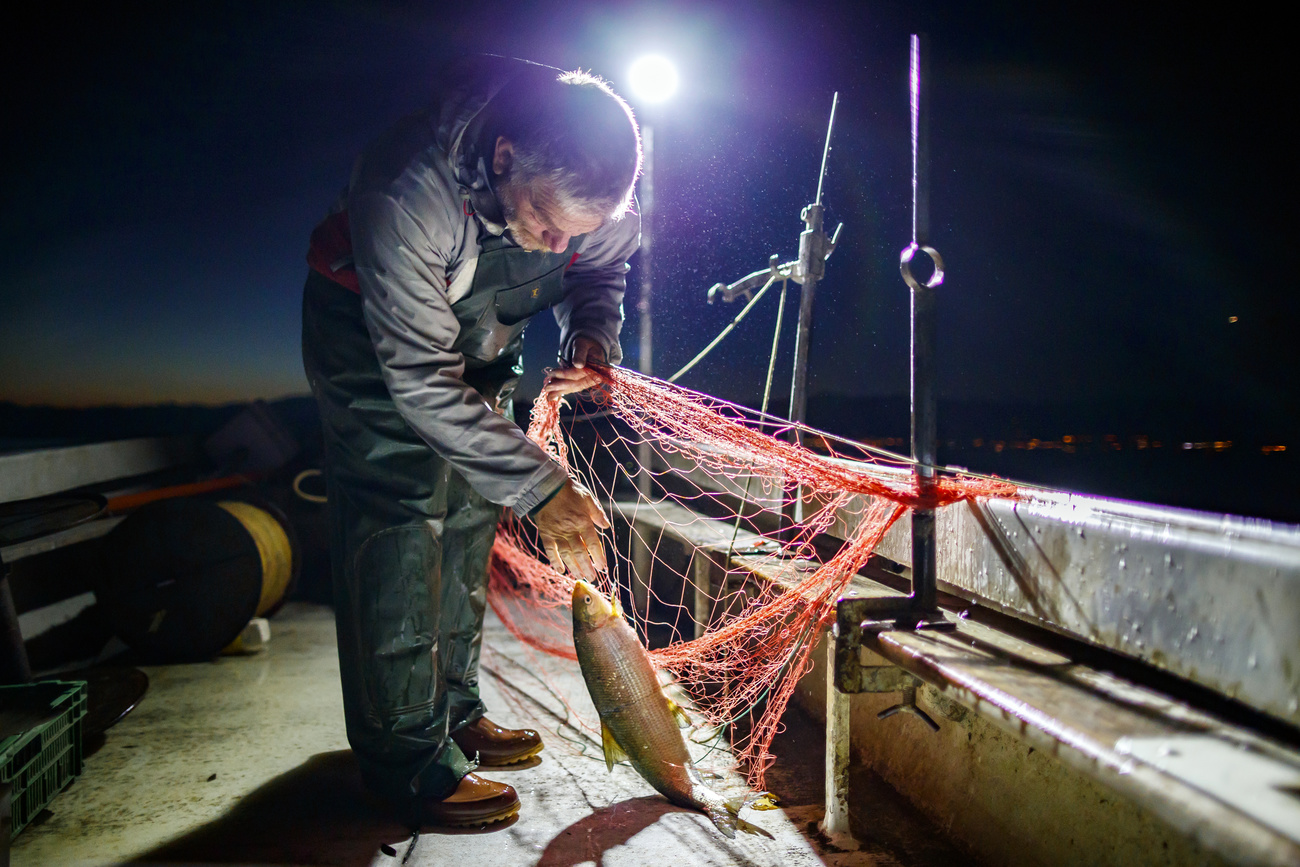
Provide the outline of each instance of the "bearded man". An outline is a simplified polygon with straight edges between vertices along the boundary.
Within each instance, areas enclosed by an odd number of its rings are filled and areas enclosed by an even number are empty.
[[[641,159],[639,132],[627,104],[596,76],[497,57],[462,60],[443,76],[431,108],[404,119],[364,152],[341,199],[312,235],[303,314],[303,361],[323,422],[338,646],[348,737],[368,788],[428,824],[479,825],[511,819],[520,809],[515,789],[472,773],[475,767],[520,763],[543,749],[536,731],[504,729],[486,720],[477,677],[486,592],[486,568],[502,508],[533,518],[553,566],[590,581],[606,566],[599,528],[609,527],[599,504],[514,425],[510,398],[521,371],[522,331],[533,314],[551,308],[561,329],[560,365],[543,386],[548,399],[595,385],[588,363],[618,364],[626,263],[639,244],[639,221],[630,206]]]

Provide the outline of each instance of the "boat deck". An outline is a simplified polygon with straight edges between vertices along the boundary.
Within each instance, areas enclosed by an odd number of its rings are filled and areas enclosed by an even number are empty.
[[[484,774],[514,784],[524,802],[519,819],[486,832],[424,829],[417,838],[364,793],[344,732],[332,615],[325,607],[291,602],[272,621],[273,639],[264,653],[201,664],[149,667],[150,690],[138,707],[110,731],[86,761],[84,774],[13,842],[14,865],[97,865],[127,863],[237,863],[325,865],[471,865],[475,867],[663,865],[905,865],[913,867],[973,862],[867,769],[854,772],[855,835],[863,847],[857,852],[830,851],[817,840],[816,825],[822,814],[824,730],[795,707],[788,712],[768,784],[781,799],[782,809],[746,815],[772,832],[775,841],[745,836],[729,841],[701,814],[671,806],[625,764],[607,772],[596,738],[579,721],[596,719],[576,664],[538,655],[512,637],[489,611],[482,669],[482,689],[495,722],[542,730],[547,750],[529,765]],[[729,757],[715,754],[701,764],[723,773]],[[717,781],[720,791],[743,784],[732,774]]]

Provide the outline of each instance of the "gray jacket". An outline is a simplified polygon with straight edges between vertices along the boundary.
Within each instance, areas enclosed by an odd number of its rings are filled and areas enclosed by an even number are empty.
[[[477,58],[457,68],[431,109],[402,120],[358,159],[346,196],[355,264],[367,323],[389,392],[406,422],[483,496],[524,516],[562,486],[567,475],[512,422],[498,415],[464,379],[465,357],[453,350],[460,328],[451,306],[470,292],[478,258],[480,226],[497,237],[505,233],[484,163],[471,145],[483,107],[526,63],[502,58]],[[569,358],[578,335],[600,343],[610,364],[622,361],[619,343],[627,261],[639,245],[639,218],[632,213],[587,235],[564,279],[565,299],[552,310],[561,329],[560,357]]]

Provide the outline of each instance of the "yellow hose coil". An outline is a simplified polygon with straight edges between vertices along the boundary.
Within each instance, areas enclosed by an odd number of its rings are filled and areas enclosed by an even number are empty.
[[[279,602],[287,591],[292,573],[292,552],[289,538],[279,521],[266,511],[244,502],[224,501],[216,504],[236,518],[253,539],[260,557],[262,568],[262,580],[261,591],[255,616],[261,616]]]

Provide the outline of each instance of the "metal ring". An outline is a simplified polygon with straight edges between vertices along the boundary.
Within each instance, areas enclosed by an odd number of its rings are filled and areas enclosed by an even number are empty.
[[[913,242],[900,253],[900,270],[906,284],[913,290],[918,290],[923,287],[915,278],[911,271],[910,264],[918,250],[923,251],[931,260],[934,266],[934,271],[924,286],[928,288],[934,288],[942,284],[944,277],[944,263],[938,251],[931,247]]]

